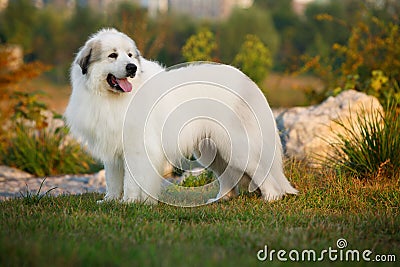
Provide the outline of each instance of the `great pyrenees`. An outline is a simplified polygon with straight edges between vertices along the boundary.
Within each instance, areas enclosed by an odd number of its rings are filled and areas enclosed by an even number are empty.
[[[212,201],[237,195],[238,179],[230,178],[239,175],[260,191],[263,198],[268,201],[280,199],[286,194],[296,194],[297,190],[292,187],[283,172],[281,145],[275,125],[271,124],[274,130],[262,139],[252,129],[253,125],[245,119],[241,123],[250,130],[246,132],[250,144],[249,151],[243,151],[243,154],[249,153],[249,164],[242,164],[240,157],[233,160],[229,157],[232,148],[218,125],[201,119],[191,124],[188,130],[180,132],[180,140],[166,140],[167,148],[161,146],[158,130],[162,129],[165,116],[153,116],[148,122],[154,131],[143,132],[135,128],[135,122],[126,124],[124,129],[124,121],[132,115],[127,110],[133,97],[148,79],[159,73],[164,72],[164,68],[154,61],[149,61],[142,57],[133,40],[126,35],[114,29],[104,29],[91,36],[77,54],[71,68],[72,93],[65,114],[66,121],[72,134],[85,145],[93,155],[104,163],[106,175],[106,194],[104,200],[122,200],[128,202],[136,201],[154,203],[161,191],[161,180],[152,176],[143,161],[146,158],[154,159],[152,166],[160,175],[168,164],[180,161],[183,152],[196,155],[213,151],[214,156],[208,166],[218,177],[220,185],[219,193]],[[123,146],[123,134],[130,136],[130,140],[146,139],[151,148],[145,151],[150,155],[145,155],[142,150],[135,150],[135,141],[129,142],[129,148]],[[174,106],[178,97],[159,103],[162,107],[152,111],[160,114]],[[260,158],[259,153],[274,153],[268,167]],[[214,99],[226,101],[223,95],[205,89],[204,92]],[[245,107],[239,103],[232,103],[239,115],[246,116]],[[267,175],[261,179],[255,177],[260,166],[264,171],[268,169]],[[241,76],[237,80],[242,84],[251,82]],[[260,144],[264,141],[274,140],[270,147]],[[179,75],[182,70],[177,68],[171,71]],[[232,124],[234,130],[244,126]],[[135,162],[134,167],[127,166],[127,162]],[[147,114],[133,114],[138,118]],[[218,112],[210,108],[209,113]],[[168,157],[163,154],[170,150]],[[192,94],[183,90],[183,94]]]

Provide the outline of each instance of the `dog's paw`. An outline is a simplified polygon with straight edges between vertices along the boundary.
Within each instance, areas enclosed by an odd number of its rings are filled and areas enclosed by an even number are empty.
[[[274,194],[276,195],[268,194],[270,195],[266,195],[262,196],[262,199],[267,202],[274,202],[282,199],[284,195],[282,194]]]
[[[118,199],[107,199],[105,198],[101,200],[97,200],[96,203],[97,204],[99,205],[112,202],[114,201],[117,202],[121,201]]]
[[[122,198],[118,195],[116,195],[106,194],[104,198],[105,199],[99,200],[98,199],[97,204],[102,204],[107,202],[116,201],[120,201],[121,199]]]
[[[140,197],[129,197],[125,198],[125,196],[122,201],[124,203],[128,203],[126,204],[133,203],[138,203],[150,205],[154,205],[158,203],[158,200],[154,199],[155,198],[148,197],[144,199]]]
[[[144,202],[144,201],[141,196],[125,196],[122,198],[122,202],[125,203],[140,203]]]

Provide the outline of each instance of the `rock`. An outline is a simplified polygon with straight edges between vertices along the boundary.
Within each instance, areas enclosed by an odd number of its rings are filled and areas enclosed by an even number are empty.
[[[74,194],[80,194],[90,192],[94,192],[105,193],[106,190],[105,185],[105,179],[104,170],[101,171],[95,174],[86,174],[66,175],[50,177],[35,177],[30,174],[24,172],[17,169],[5,166],[0,166],[0,201],[8,198],[26,196],[29,192],[32,194],[37,194],[40,188],[39,194],[44,194],[49,190],[49,195]]]
[[[367,116],[379,110],[382,111],[382,107],[376,98],[353,90],[347,90],[335,97],[330,97],[320,104],[307,107],[296,107],[285,110],[276,117],[277,126],[281,133],[282,144],[286,155],[293,158],[311,163],[311,165],[320,163],[332,149],[328,144],[336,139],[338,133],[344,134],[343,128],[334,121],[339,119],[343,122],[348,125],[356,123],[356,115],[365,112]]]
[[[33,176],[33,175],[18,169],[12,167],[0,165],[0,181],[2,181],[6,179],[21,179],[32,178]]]

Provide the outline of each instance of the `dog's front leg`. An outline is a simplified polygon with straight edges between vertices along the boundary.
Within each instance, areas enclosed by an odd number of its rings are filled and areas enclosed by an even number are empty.
[[[123,189],[123,201],[128,203],[133,202],[141,202],[143,201],[142,194],[142,190],[131,173],[127,166],[125,166],[125,172],[123,184],[124,184]]]
[[[142,202],[146,204],[158,204],[158,197],[161,191],[161,180],[162,178],[159,174],[154,168],[154,165],[149,164],[145,162],[141,161],[141,158],[136,158],[131,161],[136,163],[135,166],[125,166],[124,187],[123,202]],[[165,166],[164,161],[159,160],[154,162],[160,162],[160,166]]]
[[[123,159],[120,157],[118,157],[113,160],[104,163],[105,167],[106,185],[106,194],[104,199],[105,201],[114,200],[120,200],[122,197],[123,190],[124,168]]]

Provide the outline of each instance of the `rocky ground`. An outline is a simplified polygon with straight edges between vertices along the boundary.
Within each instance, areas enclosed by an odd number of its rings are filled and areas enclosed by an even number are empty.
[[[68,175],[52,177],[46,177],[40,192],[44,193],[52,188],[56,188],[50,192],[51,195],[70,194],[80,194],[88,192],[94,192],[105,193],[105,181],[104,170],[101,171],[92,175]],[[12,197],[19,197],[22,195],[26,195],[28,191],[36,195],[45,177],[34,177],[30,174],[17,169],[5,166],[0,166],[0,201]]]

